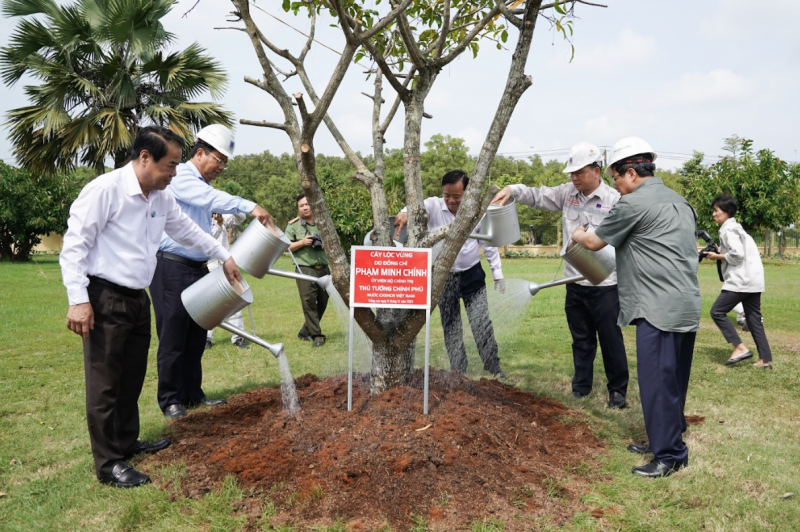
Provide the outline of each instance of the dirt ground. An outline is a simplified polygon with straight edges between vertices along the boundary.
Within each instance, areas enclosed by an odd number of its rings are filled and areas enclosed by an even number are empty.
[[[229,475],[235,476],[241,486],[257,489],[233,511],[249,516],[248,526],[254,529],[268,499],[274,504],[275,514],[269,518],[272,526],[290,523],[299,531],[311,526],[329,526],[337,521],[347,523],[347,530],[431,530],[444,531],[469,530],[477,522],[503,521],[506,531],[533,530],[567,521],[578,511],[600,518],[604,511],[580,503],[590,481],[597,480],[597,457],[604,452],[604,442],[594,435],[582,415],[553,400],[531,394],[495,380],[473,380],[448,372],[431,372],[428,416],[423,414],[422,371],[418,371],[411,385],[370,397],[366,382],[361,378],[354,388],[352,412],[347,411],[347,376],[320,379],[308,374],[296,380],[301,412],[295,419],[283,414],[280,388],[263,388],[229,398],[227,405],[197,411],[173,424],[173,446],[144,460],[140,465],[164,488],[189,497],[201,497]],[[178,488],[158,474],[158,466],[185,461],[186,473]]]

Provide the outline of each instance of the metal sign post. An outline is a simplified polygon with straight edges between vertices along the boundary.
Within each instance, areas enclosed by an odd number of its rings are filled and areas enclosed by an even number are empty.
[[[424,414],[428,413],[430,310],[431,306],[431,276],[432,256],[431,249],[363,246],[353,246],[351,250],[350,297],[350,321],[348,367],[348,411],[352,411],[353,347],[354,307],[426,309],[425,367],[424,372]]]

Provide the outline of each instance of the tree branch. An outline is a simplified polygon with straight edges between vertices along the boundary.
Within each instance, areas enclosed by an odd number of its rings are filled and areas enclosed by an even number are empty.
[[[387,80],[398,95],[404,101],[408,99],[409,93],[393,73],[391,68],[387,63],[384,58],[371,41],[368,40],[363,42],[363,46],[367,49],[373,59],[378,65]]]
[[[505,4],[504,0],[496,0],[496,4],[500,11],[506,19],[512,24],[520,30],[522,26],[522,21],[519,17],[515,16],[509,8]]]
[[[436,60],[435,63],[440,68],[450,63],[463,52],[470,43],[496,16],[500,14],[500,9],[495,5],[480,22],[476,24],[474,28],[470,32],[448,55]]]
[[[398,109],[401,102],[400,94],[398,94],[389,112],[381,125],[380,129],[382,136],[386,132],[394,117]],[[412,66],[407,77],[403,84],[404,89],[408,87],[412,81],[417,70]]]
[[[427,64],[427,60],[420,53],[418,44],[414,38],[405,13],[404,12],[399,14],[397,18],[398,24],[398,28],[401,38],[404,43],[410,59],[412,63],[416,68],[421,69]]]
[[[287,131],[288,129],[286,125],[278,123],[263,121],[255,121],[244,119],[240,119],[239,123],[243,125],[248,125],[262,127],[277,129]]]
[[[306,42],[298,57],[298,60],[303,63],[307,55],[311,48],[314,38],[316,26],[316,11],[313,7],[310,9],[311,15],[311,25],[307,41]]]
[[[358,40],[362,42],[372,38],[375,35],[384,29],[403,12],[406,10],[413,0],[404,0],[399,4],[389,13],[370,29],[359,33],[357,35]]]
[[[451,0],[445,0],[444,11],[444,15],[441,28],[440,29],[440,34],[436,44],[437,48],[435,56],[436,60],[442,56],[446,42],[447,36],[449,32],[450,20]],[[497,0],[502,1],[504,0]]]

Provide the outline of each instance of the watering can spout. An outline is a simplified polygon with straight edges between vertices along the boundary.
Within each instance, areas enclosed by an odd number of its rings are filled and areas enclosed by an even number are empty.
[[[580,281],[585,280],[585,276],[577,276],[567,277],[544,283],[540,284],[534,283],[536,282],[531,282],[529,286],[529,290],[532,296],[535,296],[541,289],[546,288],[572,283]]]
[[[232,325],[227,322],[222,322],[219,327],[244,338],[253,343],[268,349],[277,359],[283,351],[285,345],[282,343],[271,344],[263,339],[250,333],[243,329],[241,329]]]
[[[331,276],[327,275],[320,277],[316,277],[304,274],[270,268],[267,272],[268,274],[278,276],[316,283],[322,287],[327,289],[328,284],[331,282]]]

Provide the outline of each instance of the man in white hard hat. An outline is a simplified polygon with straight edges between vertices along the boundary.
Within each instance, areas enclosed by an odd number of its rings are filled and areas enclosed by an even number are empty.
[[[151,334],[150,300],[145,289],[151,283],[156,267],[156,254],[161,233],[165,231],[188,248],[200,250],[222,261],[226,276],[230,282],[241,279],[237,266],[227,250],[205,233],[182,212],[171,194],[164,191],[175,174],[182,157],[183,140],[164,127],[149,126],[139,129],[132,147],[132,160],[127,165],[98,177],[85,186],[71,207],[67,230],[59,259],[70,305],[67,315],[67,327],[83,338],[86,397],[86,417],[97,477],[103,483],[122,488],[130,488],[149,483],[151,478],[126,463],[134,454],[158,452],[170,445],[168,438],[148,444],[138,440],[140,427],[138,401],[145,378]]]
[[[666,476],[688,465],[688,449],[681,436],[686,429],[684,411],[696,333],[699,328],[701,300],[697,276],[696,213],[688,201],[664,185],[661,179],[654,176],[656,154],[648,143],[637,137],[628,137],[617,142],[612,149],[608,171],[622,197],[593,234],[579,226],[571,237],[587,249],[598,250],[607,245],[615,246],[620,299],[619,326],[636,324],[637,368],[644,421],[650,445],[630,445],[629,451],[644,454],[652,451],[655,457],[649,463],[632,469],[632,473],[651,478]]]
[[[174,419],[187,416],[184,406],[206,405],[211,406],[225,403],[224,399],[209,399],[202,390],[202,369],[201,360],[205,347],[207,332],[190,317],[181,300],[182,291],[207,274],[208,254],[187,249],[164,233],[157,255],[157,265],[150,291],[154,307],[159,345],[157,354],[159,407],[167,418]],[[216,124],[205,127],[198,132],[188,162],[178,166],[176,176],[168,188],[185,214],[210,235],[212,213],[229,214],[248,213],[254,216],[261,224],[275,226],[269,213],[253,202],[213,188],[210,183],[222,173],[234,149],[234,134],[228,127]]]
[[[580,398],[587,396],[592,389],[594,365],[599,340],[607,381],[610,408],[625,408],[629,372],[622,332],[616,321],[619,310],[619,302],[616,273],[612,273],[606,280],[596,286],[586,281],[566,285],[565,313],[572,338],[573,359],[575,371],[572,383],[573,397]],[[562,212],[562,234],[568,237],[576,228],[585,224],[600,225],[620,197],[619,193],[602,181],[602,154],[596,146],[587,142],[581,142],[572,147],[564,173],[568,174],[570,182],[554,187],[530,187],[520,184],[507,186],[497,193],[491,204],[504,205],[513,197],[517,202],[539,209]],[[567,263],[564,268],[564,276],[581,275]]]

